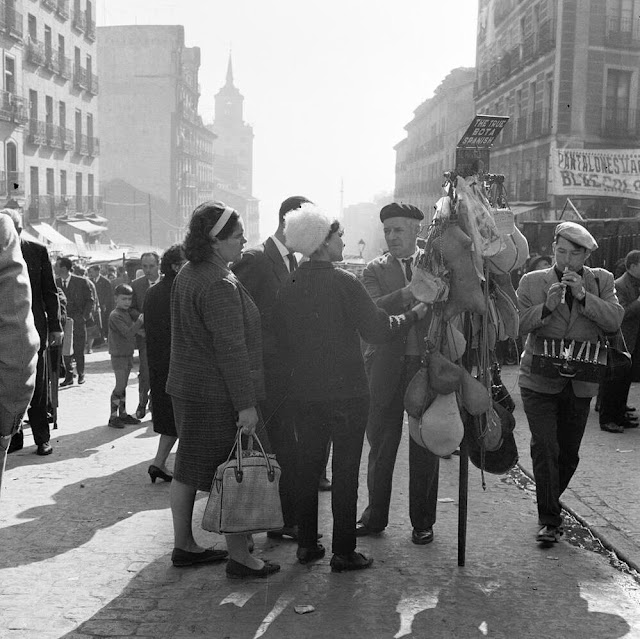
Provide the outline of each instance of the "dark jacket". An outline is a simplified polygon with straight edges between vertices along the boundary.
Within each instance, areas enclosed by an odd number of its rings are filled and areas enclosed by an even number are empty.
[[[289,279],[289,270],[285,265],[281,254],[272,238],[268,238],[264,243],[244,252],[241,259],[232,266],[233,271],[252,297],[260,311],[263,335],[263,348],[265,363],[271,358],[276,357],[276,347],[273,323],[273,310],[279,289]]]
[[[633,277],[626,271],[621,277],[615,280],[616,293],[620,304],[624,309],[624,316],[621,327],[627,347],[630,353],[634,352],[638,343],[638,333],[640,329],[640,281]]]
[[[61,277],[56,279],[56,285],[62,289],[67,299],[67,316],[77,321],[86,322],[90,317],[93,311],[95,302],[92,286],[88,279],[71,274],[68,286],[66,290],[63,285]]]
[[[251,297],[233,273],[212,258],[199,263],[188,262],[176,277],[171,294],[171,359],[166,390],[172,396],[207,403],[232,403],[236,411],[255,406],[264,396],[260,314]]]
[[[164,276],[160,282],[149,289],[146,295],[143,308],[149,368],[153,368],[161,372],[166,377],[169,368],[171,344],[171,323],[170,310],[171,290],[174,279]]]
[[[41,348],[46,347],[49,332],[62,332],[60,302],[52,268],[47,249],[44,245],[29,240],[21,239],[21,251],[28,269],[32,295],[32,309],[35,325],[40,338]]]

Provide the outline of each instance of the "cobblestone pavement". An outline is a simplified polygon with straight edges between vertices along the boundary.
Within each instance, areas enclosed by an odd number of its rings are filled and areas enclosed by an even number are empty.
[[[256,536],[256,553],[282,563],[282,571],[266,580],[228,581],[221,565],[181,569],[171,567],[172,532],[167,483],[150,484],[146,470],[158,443],[149,420],[121,431],[106,427],[112,378],[106,353],[88,355],[87,384],[60,391],[60,426],[52,438],[54,454],[43,458],[34,455],[31,434],[27,431],[24,450],[10,455],[0,511],[0,636],[18,639],[107,637],[190,638],[395,638],[460,638],[485,637],[515,639],[640,637],[640,584],[634,576],[616,569],[606,557],[564,541],[545,551],[532,542],[537,528],[532,491],[519,488],[509,476],[486,475],[487,489],[482,491],[479,471],[470,466],[466,566],[457,566],[458,458],[442,461],[439,511],[434,544],[420,548],[410,543],[407,498],[407,439],[403,440],[397,466],[390,525],[382,536],[360,539],[359,548],[375,558],[374,568],[360,573],[331,574],[328,557],[308,567],[295,563],[295,545]],[[638,531],[636,456],[623,451],[634,448],[638,433],[616,436],[600,432],[592,418],[569,506],[615,540],[614,529],[625,539]],[[320,526],[326,547],[330,547],[330,494],[320,494]],[[527,463],[526,425],[520,412],[517,424],[522,463]],[[197,537],[203,545],[224,545],[221,537],[199,530]],[[366,448],[361,469],[360,503],[365,505]],[[314,606],[314,612],[302,615],[294,610],[301,605]],[[129,409],[135,408],[136,385],[130,386]],[[196,520],[204,508],[204,494],[196,506]],[[504,381],[516,380],[508,370]]]

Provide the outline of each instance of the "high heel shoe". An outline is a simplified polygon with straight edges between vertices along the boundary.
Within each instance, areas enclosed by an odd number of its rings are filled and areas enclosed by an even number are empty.
[[[160,478],[166,482],[171,482],[173,478],[172,476],[166,473],[156,466],[151,464],[148,469],[148,473],[151,479],[152,483],[155,483],[156,479]]]

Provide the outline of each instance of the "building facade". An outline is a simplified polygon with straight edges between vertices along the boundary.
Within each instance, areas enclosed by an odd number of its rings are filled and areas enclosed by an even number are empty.
[[[230,55],[228,63],[225,85],[219,90],[215,97],[215,114],[214,121],[208,128],[217,136],[214,143],[215,159],[215,197],[235,208],[243,218],[248,245],[253,246],[260,242],[259,217],[259,201],[252,196],[253,174],[253,142],[254,136],[252,127],[244,121],[243,107],[244,99],[238,88],[234,84],[232,62]]]
[[[396,174],[394,200],[417,206],[423,211],[427,222],[431,219],[435,202],[443,195],[442,186],[444,172],[455,168],[455,150],[458,142],[473,119],[474,115],[473,88],[476,75],[474,68],[458,68],[451,71],[436,89],[432,98],[426,100],[415,110],[413,119],[404,127],[408,135],[394,147],[396,151]]]
[[[623,171],[632,174],[639,160],[632,159],[640,144],[640,29],[638,0],[480,0],[478,20],[476,106],[477,112],[509,116],[510,120],[494,145],[491,155],[491,171],[505,174],[511,204],[526,217],[544,217],[549,209],[561,210],[569,197],[583,217],[603,217],[632,215],[640,205],[640,173],[636,172],[639,188],[633,189],[634,179],[619,179]]]
[[[97,71],[95,7],[91,0],[47,0],[24,2],[20,12],[18,2],[5,0],[1,4],[6,24],[14,24],[3,35],[4,92],[3,102],[10,117],[4,119],[5,171],[8,176],[17,174],[19,179],[8,179],[8,194],[22,206],[28,227],[46,242],[57,244],[61,235],[78,244],[97,242],[106,228],[99,196],[98,76]],[[23,26],[22,39],[17,38]],[[22,130],[12,127],[19,124]]]
[[[183,239],[192,212],[197,204],[213,197],[213,143],[216,136],[204,126],[198,111],[200,92],[198,77],[200,62],[200,48],[185,46],[184,27],[177,26],[133,26],[99,27],[98,32],[98,51],[103,99],[100,104],[100,116],[104,142],[101,155],[102,187],[105,215],[108,219],[112,238],[117,243],[143,244],[164,248]]]

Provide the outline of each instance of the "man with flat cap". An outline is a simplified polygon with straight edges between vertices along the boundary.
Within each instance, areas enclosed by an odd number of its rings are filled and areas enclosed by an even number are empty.
[[[579,462],[579,451],[589,412],[591,398],[598,393],[598,384],[558,377],[546,377],[532,372],[533,345],[537,336],[553,339],[563,339],[566,346],[573,341],[595,343],[602,334],[617,331],[625,313],[616,296],[613,275],[604,269],[585,267],[585,262],[598,243],[582,225],[571,222],[562,222],[556,226],[552,248],[555,262],[551,268],[524,274],[517,291],[521,335],[527,335],[523,357],[520,365],[519,384],[524,407],[531,433],[531,453],[536,489],[539,526],[536,541],[545,544],[557,542],[563,534],[560,498],[576,470]]]
[[[363,536],[382,532],[388,524],[394,466],[403,430],[404,412],[404,396],[407,385],[419,369],[429,317],[428,315],[406,334],[398,336],[386,344],[368,345],[364,357],[369,382],[371,401],[366,433],[370,448],[367,479],[369,502],[356,526],[356,535]],[[415,266],[422,252],[416,244],[424,214],[416,207],[408,204],[392,203],[381,208],[380,215],[389,252],[368,263],[363,274],[363,283],[376,304],[390,314],[401,314],[418,303],[409,289]],[[439,466],[439,457],[409,439],[409,505],[413,544],[424,545],[433,541],[433,528],[436,518]]]
[[[283,201],[279,210],[278,228],[264,243],[243,252],[241,259],[232,266],[232,270],[251,295],[261,314],[263,346],[263,358],[266,398],[260,405],[263,420],[267,421],[267,431],[269,440],[281,469],[281,476],[279,486],[284,525],[281,530],[269,531],[268,537],[297,540],[297,531],[295,505],[295,485],[297,449],[293,425],[287,413],[286,391],[288,369],[278,354],[273,324],[273,310],[279,289],[298,265],[295,255],[286,247],[284,231],[285,218],[288,213],[301,207],[302,203],[311,203],[305,196],[291,196]]]

